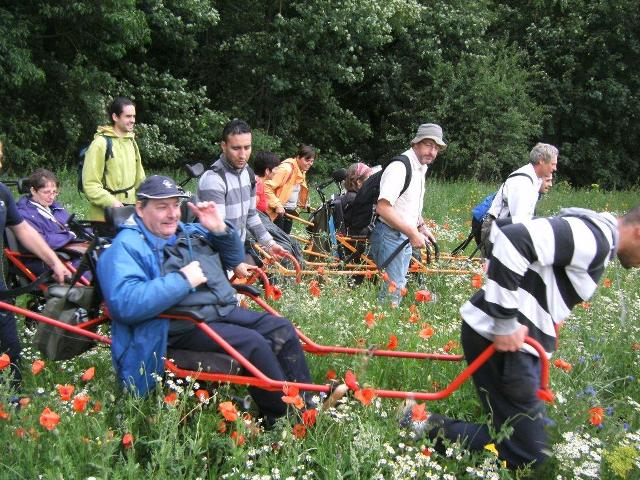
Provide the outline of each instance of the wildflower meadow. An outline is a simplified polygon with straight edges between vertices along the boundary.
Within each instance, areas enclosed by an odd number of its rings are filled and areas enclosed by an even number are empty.
[[[375,398],[369,387],[423,391],[441,391],[464,367],[465,363],[337,355],[306,355],[315,383],[356,380],[360,386],[328,410],[300,410],[299,392],[291,388],[281,392],[291,411],[271,429],[262,429],[244,387],[207,384],[166,374],[157,390],[145,399],[125,395],[115,383],[108,346],[97,346],[73,360],[54,362],[43,359],[30,343],[35,326],[18,319],[23,341],[23,388],[19,393],[10,389],[6,367],[0,373],[0,438],[5,449],[0,462],[0,478],[15,479],[338,479],[501,479],[524,478],[533,472],[514,472],[498,460],[495,444],[488,444],[483,452],[471,454],[452,442],[443,455],[434,451],[430,443],[399,427],[400,400]],[[593,299],[576,307],[561,331],[558,350],[551,360],[551,386],[556,398],[548,406],[551,460],[534,478],[565,479],[640,479],[640,272],[623,270],[615,260],[608,268]],[[441,353],[460,353],[458,309],[484,281],[480,263],[464,262],[473,274],[412,274],[400,308],[381,307],[376,301],[378,285],[370,280],[352,288],[345,279],[321,271],[297,284],[285,277],[273,277],[283,295],[272,304],[314,340],[327,344]],[[470,232],[470,208],[497,185],[429,180],[424,209],[444,253],[450,250]],[[621,214],[637,203],[639,191],[605,192],[596,185],[577,191],[561,181],[539,203],[538,215],[551,215],[566,206],[579,206]],[[487,421],[470,380],[447,399],[419,404],[413,411],[414,419],[435,412],[475,421]],[[69,174],[60,200],[72,211],[82,214],[85,207]],[[508,426],[493,433],[496,441],[511,433]],[[437,264],[445,269],[457,265],[442,259]],[[0,356],[0,369],[11,360]]]

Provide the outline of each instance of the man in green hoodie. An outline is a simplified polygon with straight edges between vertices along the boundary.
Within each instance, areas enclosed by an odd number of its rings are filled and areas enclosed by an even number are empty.
[[[90,203],[89,220],[104,221],[104,207],[119,207],[129,204],[135,204],[136,198],[136,189],[145,178],[139,150],[135,140],[134,129],[136,113],[135,106],[130,99],[122,97],[117,97],[108,108],[108,114],[113,125],[98,127],[94,139],[86,151],[82,173],[82,183],[84,192]],[[112,151],[107,151],[110,144]]]

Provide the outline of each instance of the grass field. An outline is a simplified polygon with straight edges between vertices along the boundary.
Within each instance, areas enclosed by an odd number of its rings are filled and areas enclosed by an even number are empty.
[[[517,478],[497,460],[491,449],[472,455],[453,443],[444,456],[432,451],[428,442],[415,439],[397,427],[399,401],[375,399],[367,406],[350,396],[329,412],[318,413],[316,424],[301,432],[298,415],[294,412],[269,431],[253,434],[244,420],[224,421],[218,404],[247,394],[244,388],[206,385],[166,376],[161,389],[144,400],[124,396],[115,385],[108,348],[98,347],[71,361],[47,362],[38,374],[31,373],[31,365],[40,355],[30,345],[31,331],[20,321],[24,342],[24,385],[22,393],[31,400],[19,410],[7,404],[11,395],[6,381],[0,392],[0,435],[5,451],[0,462],[0,478],[22,479],[239,478],[256,479]],[[638,272],[624,270],[614,261],[593,299],[576,308],[561,333],[559,350],[553,358],[565,361],[564,368],[552,367],[551,384],[557,399],[547,409],[554,424],[549,431],[552,441],[552,460],[536,478],[640,478],[640,323],[640,285]],[[320,278],[320,297],[310,295],[308,282],[299,286],[280,278],[283,297],[274,305],[312,337],[326,344],[385,346],[395,334],[400,350],[459,353],[459,308],[474,290],[469,275],[435,275],[410,278],[409,293],[400,309],[381,309],[375,302],[377,286],[367,283],[350,290],[344,280],[326,276]],[[315,382],[324,382],[331,372],[342,378],[348,369],[355,373],[361,385],[431,391],[443,387],[464,367],[459,363],[330,356],[307,356]],[[469,233],[469,209],[496,186],[482,183],[430,181],[425,201],[425,216],[433,220],[442,251],[448,251]],[[561,182],[539,204],[539,215],[551,214],[568,205],[622,213],[638,202],[638,191],[604,192],[597,187],[576,191]],[[486,420],[470,382],[446,400],[428,403],[427,410],[477,421]],[[72,178],[66,176],[61,200],[74,211],[84,212]],[[436,294],[436,301],[417,303],[418,322],[409,321],[414,290],[427,288]],[[60,417],[50,431],[41,424],[41,413],[47,407]],[[62,400],[57,385],[73,385],[71,400]],[[370,328],[364,320],[368,312],[383,313]],[[201,403],[193,393],[206,388],[211,398]],[[426,339],[418,335],[426,323],[433,328],[433,335]],[[85,381],[80,378],[89,368],[95,368],[95,377]],[[175,401],[166,398],[172,391],[177,393]],[[495,432],[497,439],[509,432]]]

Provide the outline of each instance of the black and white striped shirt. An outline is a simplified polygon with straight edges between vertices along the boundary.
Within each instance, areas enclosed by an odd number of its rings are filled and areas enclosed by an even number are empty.
[[[463,318],[475,331],[489,340],[493,340],[493,335],[507,335],[515,332],[521,323],[529,328],[528,335],[540,342],[549,356],[556,348],[556,326],[568,317],[573,306],[590,298],[593,294],[608,262],[613,255],[617,241],[617,220],[608,213],[598,214],[584,209],[568,209],[556,217],[532,219],[521,223],[512,223],[511,219],[497,220],[492,228],[490,238],[493,244],[493,251],[489,264],[486,285],[459,309]],[[535,354],[533,349],[525,345],[524,349]]]

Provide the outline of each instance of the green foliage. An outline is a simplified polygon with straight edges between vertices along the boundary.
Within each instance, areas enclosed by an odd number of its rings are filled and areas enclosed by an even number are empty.
[[[636,3],[626,0],[561,2],[551,1],[527,2],[517,7],[500,6],[504,14],[499,18],[497,26],[508,32],[509,38],[529,52],[529,66],[541,71],[536,88],[536,102],[547,107],[550,114],[545,123],[545,136],[560,147],[561,155],[561,169],[578,185],[597,183],[610,187],[635,185],[640,171],[640,165],[636,154],[640,130],[635,114],[640,106],[640,64],[632,59],[640,56],[639,15]]]
[[[49,164],[74,164],[78,150],[90,140],[97,125],[106,122],[105,107],[116,95],[130,96],[138,103],[140,144],[148,171],[195,161],[207,161],[217,154],[221,126],[231,117],[245,118],[256,130],[256,151],[267,147],[286,159],[301,144],[313,144],[322,154],[311,173],[323,175],[358,158],[373,165],[405,149],[418,124],[429,121],[442,123],[450,147],[433,169],[436,176],[497,181],[526,160],[526,154],[537,141],[547,141],[560,147],[560,176],[576,186],[597,183],[608,189],[633,186],[640,175],[640,162],[635,154],[640,143],[640,127],[634,115],[639,109],[640,12],[630,0],[497,2],[493,0],[397,0],[389,1],[265,0],[189,0],[63,1],[6,0],[0,8],[0,95],[5,99],[0,106],[0,137],[6,144],[8,170],[22,171]]]

